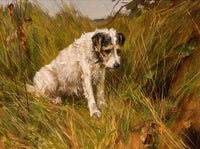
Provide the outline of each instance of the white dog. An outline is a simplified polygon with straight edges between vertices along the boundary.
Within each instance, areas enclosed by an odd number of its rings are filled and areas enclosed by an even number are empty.
[[[62,50],[56,58],[50,64],[43,67],[36,73],[33,79],[33,86],[27,84],[27,88],[29,92],[33,92],[38,96],[44,96],[48,98],[51,102],[56,103],[60,103],[62,102],[61,98],[66,96],[72,93],[76,93],[83,92],[84,96],[87,98],[90,115],[94,118],[100,118],[101,114],[98,108],[106,108],[107,106],[104,97],[104,86],[105,72],[105,68],[109,68],[116,69],[120,66],[120,53],[123,47],[125,39],[123,33],[118,33],[113,29],[96,29],[94,32],[84,33],[79,39],[75,40],[73,44],[66,48]],[[96,104],[93,91],[93,85],[96,87],[97,106]]]

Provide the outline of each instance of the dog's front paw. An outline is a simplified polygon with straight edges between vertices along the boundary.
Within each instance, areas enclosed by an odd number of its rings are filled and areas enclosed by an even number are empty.
[[[106,102],[100,102],[97,104],[98,108],[104,110],[108,108],[108,106]]]
[[[90,113],[91,117],[96,118],[94,119],[99,119],[101,116],[101,112],[98,110],[96,110]]]

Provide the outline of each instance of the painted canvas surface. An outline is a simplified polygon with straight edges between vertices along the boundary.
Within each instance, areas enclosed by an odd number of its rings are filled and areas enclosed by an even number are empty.
[[[150,148],[155,149],[176,148],[180,149],[185,148],[196,149],[200,148],[200,53],[200,1],[190,0],[87,0],[0,0],[0,148],[54,148],[58,149],[65,148],[114,148],[141,149]],[[101,111],[101,118],[95,119],[90,116],[86,99],[82,96],[73,95],[67,96],[62,104],[54,104],[44,97],[39,97],[27,91],[26,84],[31,84],[35,74],[41,67],[50,63],[57,56],[60,51],[71,44],[84,33],[91,32],[98,28],[113,28],[124,35],[126,39],[121,55],[121,63],[120,68],[114,71],[109,69],[106,71],[105,86],[105,99],[108,105],[107,109]]]

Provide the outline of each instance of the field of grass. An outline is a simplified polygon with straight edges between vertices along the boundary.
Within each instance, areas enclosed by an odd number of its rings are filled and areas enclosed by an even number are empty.
[[[169,148],[173,149],[192,148],[200,148],[200,41],[200,1],[187,0],[182,2],[176,1],[166,4],[162,2],[151,8],[147,7],[141,10],[133,10],[129,16],[125,16],[120,14],[112,21],[112,17],[99,22],[94,22],[81,14],[77,16],[75,11],[64,3],[62,9],[55,17],[51,17],[40,8],[39,5],[30,3],[15,3],[13,11],[7,8],[0,8],[0,120],[0,148],[103,148],[129,148],[133,149],[152,148]],[[122,64],[120,69],[114,72],[108,71],[106,75],[105,89],[106,93],[106,100],[108,104],[108,109],[102,112],[102,117],[98,120],[90,117],[87,107],[86,99],[74,96],[68,97],[62,105],[54,105],[44,98],[36,98],[34,95],[27,93],[25,83],[31,83],[35,72],[55,58],[59,51],[73,42],[74,38],[79,38],[83,32],[93,31],[96,27],[101,28],[114,28],[125,35],[126,39],[124,50],[122,54]]]

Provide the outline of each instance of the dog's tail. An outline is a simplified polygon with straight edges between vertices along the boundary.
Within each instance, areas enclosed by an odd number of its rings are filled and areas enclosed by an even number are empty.
[[[31,84],[26,84],[26,88],[28,92],[30,92],[34,93],[35,91],[35,90],[34,86],[30,85]]]

